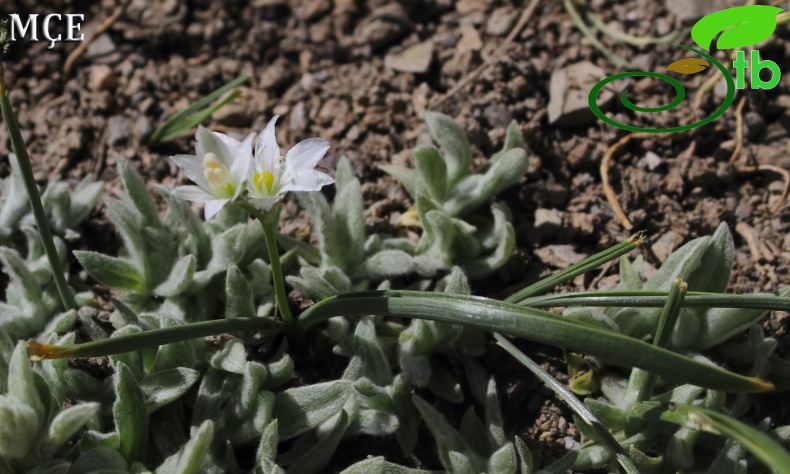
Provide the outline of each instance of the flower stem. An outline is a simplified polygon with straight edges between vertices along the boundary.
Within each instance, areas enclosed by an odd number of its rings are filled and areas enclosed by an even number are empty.
[[[287,329],[296,328],[295,322],[289,307],[287,295],[285,288],[284,279],[276,239],[276,231],[275,226],[278,206],[265,213],[260,211],[248,203],[239,201],[238,205],[248,211],[260,222],[263,229],[266,245],[269,257],[275,294],[275,302],[285,322]]]
[[[52,271],[54,280],[63,306],[66,310],[78,309],[73,295],[68,285],[56,249],[46,213],[42,204],[40,194],[34,178],[30,159],[10,102],[9,94],[4,81],[4,68],[0,63],[0,107],[9,135],[13,150],[17,157],[21,174],[25,185],[40,237]]]

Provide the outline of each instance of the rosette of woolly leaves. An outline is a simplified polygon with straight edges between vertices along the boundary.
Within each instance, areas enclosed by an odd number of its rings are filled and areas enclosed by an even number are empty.
[[[491,273],[503,265],[515,250],[515,234],[507,207],[503,204],[496,204],[491,207],[490,217],[482,215],[470,215],[505,189],[517,183],[526,172],[529,165],[518,126],[515,122],[508,128],[503,149],[495,155],[477,173],[471,173],[472,150],[465,132],[450,118],[442,114],[427,112],[426,119],[429,131],[442,150],[430,145],[414,148],[416,169],[409,169],[393,165],[383,166],[384,170],[399,180],[416,201],[416,206],[423,232],[415,252],[416,269],[423,274],[432,275],[441,270],[446,271],[453,265],[462,265],[471,277],[482,277]]]
[[[734,244],[728,226],[723,222],[713,235],[701,237],[691,241],[674,251],[654,274],[647,279],[625,258],[621,259],[621,283],[619,289],[630,291],[667,291],[676,277],[688,282],[688,291],[722,293],[727,290],[734,261]],[[698,352],[712,348],[751,327],[766,315],[768,311],[757,309],[692,307],[682,309],[672,336],[671,346],[680,351]],[[611,308],[605,312],[606,318],[616,324],[620,331],[634,337],[646,337],[656,330],[660,308]]]
[[[9,354],[10,340],[0,333],[0,362],[7,374],[7,386],[0,398],[0,458],[6,465],[20,469],[33,466],[56,455],[66,442],[88,422],[94,418],[99,408],[97,403],[85,403],[72,406],[60,411],[61,401],[54,398],[57,394],[51,391],[46,379],[31,369],[27,356],[26,343],[20,342]]]
[[[66,183],[56,179],[49,181],[42,196],[42,203],[53,233],[71,240],[78,238],[77,228],[88,216],[96,204],[103,189],[103,182],[95,182],[89,175],[73,188]],[[35,221],[30,208],[27,194],[18,165],[17,157],[10,153],[11,174],[0,185],[0,243],[9,244],[17,233],[25,227],[35,227]]]
[[[457,474],[492,472],[507,474],[518,474],[532,462],[526,449],[516,449],[522,443],[509,441],[505,434],[494,380],[491,378],[487,385],[485,403],[485,419],[481,420],[472,407],[468,408],[462,420],[460,430],[454,427],[430,404],[418,396],[414,395],[414,402],[428,428],[436,441],[439,458],[448,473]]]
[[[478,366],[468,358],[483,355],[488,337],[484,331],[469,327],[419,319],[414,319],[408,327],[400,335],[398,341],[398,362],[404,374],[411,383],[419,387],[427,387],[438,396],[454,403],[460,403],[464,399],[460,382],[453,373],[466,370],[467,374]],[[469,295],[470,291],[468,280],[460,269],[455,267],[447,277],[440,282],[439,289],[443,288],[444,293]],[[454,367],[447,362],[464,361],[463,367]],[[433,357],[440,354],[451,354],[457,357]]]
[[[635,369],[627,381],[611,374],[602,376],[600,386],[605,398],[587,398],[584,403],[612,433],[624,430],[626,437],[621,443],[639,468],[646,471],[689,470],[709,465],[712,458],[723,460],[726,453],[733,454],[732,447],[723,437],[701,442],[700,431],[692,426],[660,430],[655,421],[632,420],[632,412],[637,403],[645,372]],[[765,337],[758,323],[768,312],[761,309],[684,307],[680,312],[669,343],[673,349],[710,364],[715,362],[699,353],[703,351],[718,363],[722,363],[744,375],[771,379],[779,389],[787,389],[790,372],[784,369],[790,365],[775,354],[776,341]],[[695,239],[673,252],[656,272],[645,279],[644,263],[639,257],[633,263],[623,257],[620,262],[620,291],[667,291],[676,277],[687,281],[689,291],[723,293],[728,287],[734,252],[732,237],[726,224],[722,224],[713,235]],[[657,329],[661,308],[610,308],[603,312],[593,307],[565,310],[564,315],[620,331],[635,337],[652,337]],[[651,397],[653,401],[700,406],[739,417],[748,411],[754,399],[740,394],[728,397],[722,392],[689,385],[673,385],[660,380],[656,387],[664,392]],[[608,451],[601,444],[592,444],[559,460],[552,470],[604,469],[612,460]]]
[[[448,116],[433,112],[426,112],[425,117],[431,135],[442,151],[431,145],[418,147],[413,150],[417,169],[409,169],[393,165],[383,166],[384,170],[398,179],[409,193],[414,197],[423,192],[436,202],[437,207],[452,217],[462,216],[471,212],[480,207],[505,189],[517,183],[528,169],[528,159],[523,147],[523,141],[517,124],[513,122],[508,128],[503,149],[492,157],[485,166],[476,173],[471,173],[472,149],[466,134],[460,126]]]
[[[276,437],[267,429],[262,438],[259,450],[259,466],[281,466],[292,472],[310,474],[322,472],[342,440],[364,434],[378,436],[396,434],[401,442],[401,429],[404,422],[413,428],[415,443],[418,419],[410,401],[410,386],[400,377],[394,377],[389,362],[376,338],[373,321],[368,318],[359,324],[354,339],[354,353],[341,379],[304,386],[290,388],[276,395],[273,415],[278,423]],[[289,451],[276,455],[276,443],[296,437]],[[410,409],[408,414],[403,411],[405,401],[408,405],[404,408]]]
[[[0,259],[3,265],[3,269],[10,279],[6,292],[5,302],[0,303],[0,326],[12,336],[21,338],[30,336],[42,330],[47,322],[59,311],[61,304],[48,262],[35,231],[31,229],[25,232],[31,247],[26,259],[16,251],[7,247],[0,247]],[[55,238],[55,242],[62,265],[65,265],[66,247],[60,239]]]
[[[123,240],[125,256],[115,257],[92,251],[75,251],[75,255],[83,267],[92,277],[111,288],[133,292],[143,295],[150,295],[155,288],[167,278],[177,259],[176,243],[172,239],[169,229],[161,221],[155,204],[144,182],[127,161],[118,157],[118,172],[125,191],[123,199],[105,198],[108,218],[113,224]]]
[[[370,283],[408,274],[414,271],[415,263],[411,254],[415,244],[408,239],[394,238],[385,238],[375,235],[365,238],[362,192],[359,180],[354,176],[348,160],[344,157],[338,164],[336,175],[336,196],[332,207],[322,193],[297,193],[299,201],[310,215],[318,245],[318,254],[302,243],[286,237],[281,237],[283,245],[296,250],[305,263],[300,270],[300,275],[287,277],[288,282],[309,298],[319,299],[347,292],[369,289]]]
[[[2,184],[2,196],[0,200],[0,242],[8,246],[0,246],[0,256],[4,271],[11,279],[6,291],[5,302],[0,303],[0,327],[4,327],[13,337],[28,337],[43,329],[44,325],[54,317],[61,306],[57,288],[52,277],[52,272],[32,215],[16,157],[12,154],[9,158],[12,170],[11,174]],[[42,198],[54,235],[54,242],[62,268],[66,268],[66,245],[58,235],[73,239],[78,236],[75,230],[94,207],[104,184],[86,178],[73,190],[66,183],[55,180],[49,182]],[[83,302],[85,295],[78,295],[78,300]]]
[[[201,222],[187,203],[170,195],[170,190],[160,186],[155,188],[167,205],[165,215],[161,217],[142,179],[125,160],[119,158],[118,169],[125,192],[121,199],[106,198],[108,216],[123,239],[124,249],[118,257],[91,251],[76,251],[75,255],[86,270],[94,279],[114,290],[124,292],[120,299],[138,311],[161,311],[174,317],[193,322],[216,318],[221,313],[224,300],[234,303],[239,295],[227,293],[224,286],[211,283],[224,276],[230,267],[238,265],[234,274],[229,277],[238,284],[228,285],[228,291],[238,289],[242,281],[249,283],[255,314],[261,315],[269,312],[272,305],[269,264],[264,261],[263,232],[258,224],[250,221],[247,212],[236,208],[224,208],[211,222]]]
[[[292,359],[286,353],[287,345],[283,345],[274,356],[274,361],[264,364],[259,362],[247,360],[247,349],[240,340],[231,340],[218,352],[211,357],[208,369],[200,382],[193,413],[193,427],[207,420],[214,420],[215,436],[219,439],[227,439],[232,445],[243,445],[259,438],[272,419],[272,414],[275,404],[275,391],[291,378],[294,368]]]
[[[419,418],[410,396],[412,387],[426,387],[436,395],[453,403],[461,403],[464,398],[458,374],[464,372],[469,379],[486,380],[484,370],[471,358],[485,352],[486,331],[449,324],[415,319],[409,325],[379,317],[368,317],[352,320],[337,316],[328,321],[330,338],[335,344],[333,352],[351,358],[345,377],[355,380],[356,405],[345,405],[353,421],[356,413],[360,413],[359,431],[364,433],[386,434],[393,429],[404,454],[410,456],[416,444]],[[462,271],[456,266],[448,277],[438,282],[437,289],[452,293],[469,294],[469,284]],[[475,395],[482,400],[484,396],[485,388]],[[387,289],[389,285],[381,285],[378,289]],[[396,374],[399,366],[402,373]]]

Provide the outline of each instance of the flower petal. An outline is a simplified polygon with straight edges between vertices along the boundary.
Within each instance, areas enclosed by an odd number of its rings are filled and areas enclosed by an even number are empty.
[[[257,164],[265,170],[273,171],[275,164],[281,155],[279,146],[276,141],[275,130],[275,123],[279,116],[275,115],[268,123],[264,129],[259,135],[255,147],[255,155]]]
[[[206,221],[212,218],[223,208],[225,204],[229,202],[229,199],[223,199],[219,200],[214,200],[208,201],[205,205],[204,212]]]
[[[175,155],[170,157],[170,160],[178,167],[182,169],[186,177],[203,188],[207,188],[209,187],[204,175],[204,168],[201,159],[194,155],[182,155]]]
[[[232,163],[232,151],[239,145],[239,141],[231,137],[217,132],[213,132],[199,125],[196,135],[197,142],[196,147],[197,155],[201,163],[206,152],[214,153],[221,162],[230,170]]]
[[[330,147],[329,143],[324,138],[309,138],[298,143],[290,150],[286,153],[285,166],[289,169],[294,170],[306,168],[311,169],[315,167],[318,162],[322,159]]]
[[[188,185],[186,186],[181,186],[176,188],[171,191],[171,196],[190,201],[199,202],[207,202],[218,199],[216,196],[197,186]]]
[[[279,193],[274,196],[263,196],[259,198],[254,198],[249,201],[255,208],[266,212],[270,211],[273,206],[283,199],[284,193]]]
[[[323,172],[313,169],[302,169],[300,170],[296,170],[291,176],[291,180],[284,185],[281,190],[282,192],[289,191],[318,191],[324,186],[331,184],[335,182],[334,178]]]
[[[236,184],[236,189],[233,197],[234,201],[241,193],[244,189],[247,181],[252,170],[251,161],[252,163],[252,144],[255,137],[255,133],[250,133],[233,151],[233,163],[230,170],[231,175]]]

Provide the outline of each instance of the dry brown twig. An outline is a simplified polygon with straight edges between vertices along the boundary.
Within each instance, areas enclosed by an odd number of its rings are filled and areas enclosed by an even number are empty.
[[[735,163],[743,148],[743,111],[746,101],[745,95],[740,101],[735,111],[736,117],[736,146],[729,160],[730,167],[735,169],[736,172],[743,173],[752,173],[760,171],[767,171],[776,173],[782,176],[784,183],[783,191],[778,201],[769,211],[773,214],[777,213],[781,208],[790,193],[790,172],[778,166],[764,164],[760,164],[735,167]]]
[[[81,43],[70,53],[65,62],[62,71],[62,82],[65,82],[69,77],[73,64],[82,54],[94,40],[102,34],[120,18],[132,0],[126,0],[118,6],[111,16],[100,25],[95,32]]]
[[[444,95],[430,105],[433,110],[442,104],[469,84],[474,82],[488,67],[501,57],[505,49],[515,38],[521,31],[535,10],[540,0],[531,0],[523,12],[518,21],[506,38],[492,53],[491,55],[484,59],[483,63],[473,71],[465,76]]]
[[[745,222],[739,222],[735,228],[736,232],[743,237],[751,253],[751,258],[753,262],[758,262],[761,260],[771,261],[775,258],[773,254],[766,244],[761,241],[754,228]]]
[[[742,112],[746,102],[746,96],[743,96],[736,107],[736,145],[729,160],[730,167],[733,168],[736,160],[742,151],[743,145],[743,117]]]
[[[634,139],[664,139],[670,137],[673,133],[658,133],[636,132],[623,137],[607,149],[601,162],[600,169],[600,173],[604,190],[607,200],[612,207],[621,224],[628,230],[635,228],[624,212],[617,199],[617,195],[612,188],[609,179],[609,169],[612,158],[614,154]]]
[[[780,167],[772,165],[762,164],[755,167],[746,167],[741,169],[746,172],[763,171],[769,171],[774,172],[782,176],[784,181],[784,187],[781,196],[775,205],[769,210],[773,214],[778,213],[790,193],[790,172]]]

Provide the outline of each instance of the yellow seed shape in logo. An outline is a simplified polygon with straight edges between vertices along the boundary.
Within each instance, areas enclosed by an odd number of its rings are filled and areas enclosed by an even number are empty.
[[[710,65],[706,60],[699,58],[684,58],[676,61],[667,66],[667,70],[687,75],[699,73],[709,67]]]

